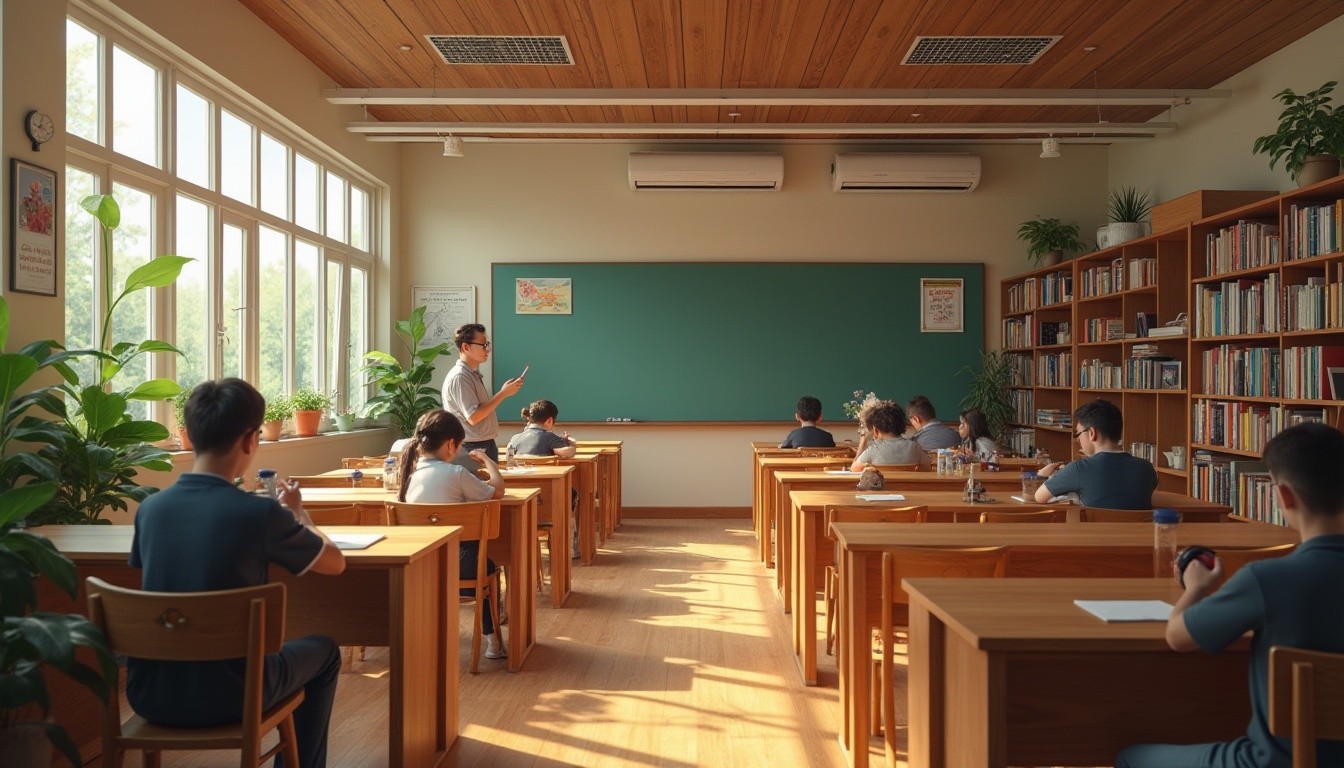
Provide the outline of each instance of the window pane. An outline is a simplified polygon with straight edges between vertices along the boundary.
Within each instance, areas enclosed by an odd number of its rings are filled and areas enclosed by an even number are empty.
[[[80,201],[86,196],[97,193],[99,180],[97,176],[75,168],[66,167],[64,201],[65,227],[65,273],[64,277],[65,321],[65,346],[70,349],[91,349],[95,344],[95,321],[97,284],[94,278],[95,255],[97,251],[98,235],[97,220],[80,207]],[[86,358],[74,365],[83,382],[92,382],[94,371],[92,361]]]
[[[207,100],[178,84],[176,91],[176,176],[203,187],[210,188],[210,157],[211,105]]]
[[[261,152],[260,175],[260,193],[262,210],[281,218],[289,219],[288,202],[288,177],[289,173],[288,152],[287,146],[262,132],[260,142]]]
[[[175,229],[176,233],[175,254],[196,259],[185,265],[174,287],[175,293],[176,327],[175,343],[184,355],[177,357],[177,382],[184,387],[193,386],[208,378],[208,359],[212,349],[209,323],[208,262],[210,235],[210,211],[207,205],[179,194],[176,199]]]
[[[319,169],[317,164],[300,154],[295,153],[294,201],[295,209],[293,221],[298,225],[314,232],[319,232],[319,219],[318,195],[319,189]]]
[[[243,229],[226,223],[223,227],[221,260],[222,274],[222,298],[221,317],[224,334],[220,341],[222,348],[222,377],[244,377],[246,301],[245,297],[244,268],[246,253],[246,233]]]
[[[93,142],[99,142],[98,128],[99,100],[98,72],[99,66],[99,38],[91,32],[68,18],[66,26],[67,65],[66,78],[66,132]]]
[[[328,260],[327,265],[324,308],[325,328],[325,349],[327,368],[326,380],[333,389],[345,390],[340,373],[340,364],[343,356],[339,347],[340,329],[340,314],[342,290],[342,265],[338,262]],[[349,394],[342,393],[348,399]]]
[[[287,283],[287,236],[282,232],[262,226],[258,232],[259,271],[258,280],[259,310],[258,314],[259,390],[269,398],[287,392],[284,369],[284,359],[286,348],[286,321],[285,298]]]
[[[119,294],[127,278],[134,269],[147,263],[153,256],[154,199],[150,193],[120,184],[113,184],[113,194],[120,207],[120,224],[113,234],[113,294]],[[111,339],[114,344],[123,341],[136,343],[153,338],[150,299],[152,291],[142,290],[129,295],[118,304],[112,323]],[[140,355],[119,373],[119,384],[144,381],[150,378],[149,355]],[[128,410],[138,419],[149,419],[149,404],[144,401],[132,401]]]
[[[319,375],[318,353],[321,341],[318,308],[319,249],[316,245],[296,240],[295,249],[294,290],[295,322],[295,365],[296,387],[307,387],[322,390],[324,386]]]
[[[350,237],[349,242],[351,246],[367,252],[369,248],[368,239],[368,197],[367,193],[351,186],[350,193]]]
[[[253,184],[253,127],[225,110],[221,110],[221,138],[220,191],[227,196],[250,205],[254,204],[252,188]]]
[[[334,174],[326,173],[326,233],[330,238],[344,242],[348,242],[348,238],[345,228],[346,204],[346,185],[345,180]]]
[[[150,165],[159,166],[157,127],[160,123],[158,104],[158,71],[114,45],[112,70],[113,104],[113,150]]]
[[[347,359],[349,406],[359,408],[367,400],[367,388],[364,384],[368,373],[356,373],[357,369],[365,363],[364,356],[367,351],[368,325],[367,308],[368,292],[366,271],[353,265],[350,269],[349,341],[348,346],[349,354]]]

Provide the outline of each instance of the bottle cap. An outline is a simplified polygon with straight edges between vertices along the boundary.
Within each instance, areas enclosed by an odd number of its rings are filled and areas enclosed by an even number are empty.
[[[1033,471],[1023,471],[1021,474],[1021,479],[1026,480],[1036,479],[1039,475]]]
[[[259,478],[267,479],[272,478],[276,476],[276,470],[272,469],[259,469],[257,473]]]
[[[1176,524],[1180,522],[1180,514],[1177,510],[1164,508],[1154,509],[1153,521],[1157,524]]]

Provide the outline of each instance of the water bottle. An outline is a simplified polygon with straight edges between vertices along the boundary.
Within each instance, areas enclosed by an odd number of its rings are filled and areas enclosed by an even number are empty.
[[[385,491],[394,491],[398,489],[398,463],[396,458],[392,456],[388,456],[384,461],[383,472],[383,487]]]
[[[277,487],[277,478],[275,469],[262,468],[258,470],[257,476],[258,481],[256,493],[274,498],[278,498]]]
[[[1181,515],[1175,509],[1156,509],[1153,516],[1154,531],[1153,572],[1155,578],[1167,578],[1172,576],[1174,563],[1177,553],[1177,530]]]

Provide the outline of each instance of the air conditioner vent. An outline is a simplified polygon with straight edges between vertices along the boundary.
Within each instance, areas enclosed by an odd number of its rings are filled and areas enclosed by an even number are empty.
[[[835,156],[832,165],[833,192],[965,193],[975,189],[981,180],[981,161],[979,156],[963,153],[840,153]]]
[[[463,35],[427,35],[426,37],[439,53],[446,63],[456,65],[573,65],[573,60],[565,36],[485,36]]]
[[[648,152],[631,152],[628,165],[630,189],[636,191],[778,191],[782,185],[784,168],[783,155],[778,153],[756,152]]]
[[[930,37],[919,36],[901,62],[907,65],[1024,65],[1033,63],[1061,37],[1057,36],[961,36]]]

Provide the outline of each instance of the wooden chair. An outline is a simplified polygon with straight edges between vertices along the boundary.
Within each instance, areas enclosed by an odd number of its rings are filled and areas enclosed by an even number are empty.
[[[1297,545],[1292,543],[1282,545],[1244,549],[1219,549],[1216,554],[1224,563],[1224,579],[1228,578],[1240,568],[1253,561],[1280,557],[1291,553]]]
[[[1313,768],[1317,766],[1316,743],[1317,739],[1344,740],[1344,655],[1306,650],[1284,646],[1270,648],[1269,663],[1269,729],[1274,736],[1292,739],[1294,768]]]
[[[1062,523],[1066,521],[1066,515],[1063,511],[1053,510],[1031,511],[991,511],[983,511],[980,515],[980,523]]]
[[[856,455],[853,446],[835,446],[837,447],[825,448],[817,447],[797,449],[799,457],[814,458],[852,458]]]
[[[86,579],[89,619],[104,632],[113,653],[143,659],[166,661],[210,661],[245,658],[242,720],[235,724],[197,728],[158,726],[134,714],[123,724],[119,697],[114,691],[103,711],[102,732],[103,766],[121,768],[127,750],[143,750],[145,765],[159,766],[160,751],[241,749],[240,766],[255,768],[281,753],[286,765],[299,765],[293,713],[305,697],[302,688],[268,711],[262,711],[264,655],[278,652],[284,640],[286,587],[278,582],[252,587],[214,592],[163,593],[124,589],[90,576]],[[262,754],[262,737],[278,728],[279,744]]]
[[[874,508],[870,506],[825,505],[825,536],[835,544],[836,551],[833,564],[826,566],[824,577],[824,593],[826,640],[826,653],[833,656],[837,615],[835,609],[839,586],[840,553],[833,532],[833,525],[837,522],[862,522],[921,523],[926,521],[927,506]]]
[[[310,509],[305,504],[305,509],[315,525],[323,526],[328,525],[363,525],[363,508],[359,505],[327,506],[314,507]]]
[[[388,502],[387,506],[393,525],[462,526],[460,542],[479,541],[476,575],[474,579],[461,579],[459,588],[474,590],[473,596],[459,596],[459,604],[475,604],[471,660],[469,670],[472,675],[478,672],[481,640],[483,635],[483,600],[488,599],[496,632],[500,626],[499,619],[500,594],[498,574],[487,574],[488,541],[500,535],[500,503],[497,499],[488,501],[447,504]]]
[[[917,463],[909,464],[872,464],[868,465],[885,474],[889,472],[923,471]]]
[[[391,454],[387,454],[380,456],[356,457],[342,458],[342,469],[381,469],[384,465],[385,460]]]
[[[872,718],[874,736],[880,722],[883,733],[888,767],[896,766],[895,677],[893,650],[897,628],[908,628],[909,595],[901,588],[901,580],[909,578],[1002,578],[1006,572],[1007,547],[941,548],[896,547],[883,554],[880,643],[880,653],[875,654],[873,676],[881,679],[873,681]]]
[[[539,466],[558,465],[559,458],[554,455],[546,456],[517,454],[513,456],[509,463],[510,467],[525,462],[529,465],[534,466]]]
[[[351,482],[348,474],[316,475],[301,475],[289,476],[289,480],[299,482],[301,488],[351,488]],[[365,488],[383,488],[383,481],[381,475],[365,475],[358,481],[356,487]]]
[[[1125,510],[1088,507],[1081,510],[1080,518],[1082,522],[1099,522],[1103,523],[1122,522],[1135,522],[1152,523],[1153,509],[1139,510]],[[1181,513],[1183,522],[1211,523],[1229,521],[1226,514],[1216,510],[1192,510]]]

